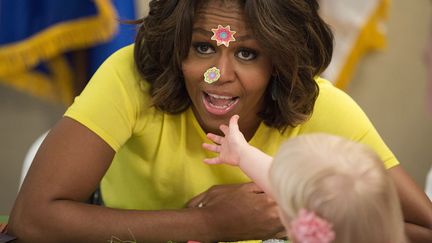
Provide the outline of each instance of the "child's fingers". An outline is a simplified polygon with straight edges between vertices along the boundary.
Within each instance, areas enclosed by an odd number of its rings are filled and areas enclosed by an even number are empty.
[[[212,141],[218,144],[221,144],[223,137],[220,136],[212,133],[208,133],[207,135],[207,139],[208,138]]]
[[[234,129],[234,131],[238,131],[239,129],[238,125],[239,115],[233,115],[230,119],[229,126],[231,130]]]
[[[227,125],[223,124],[219,126],[219,129],[223,132],[225,136],[227,136],[229,131],[229,127]]]
[[[214,157],[216,158],[207,158],[203,160],[206,164],[219,164],[221,163],[219,157]]]
[[[211,144],[203,143],[202,146],[203,148],[213,152],[219,153],[220,151],[220,147],[219,145]]]

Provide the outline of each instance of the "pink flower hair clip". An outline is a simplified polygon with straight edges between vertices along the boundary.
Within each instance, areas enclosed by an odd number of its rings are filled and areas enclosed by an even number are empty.
[[[220,70],[216,67],[212,67],[208,69],[207,69],[205,73],[204,74],[204,81],[209,84],[211,84],[217,81],[220,77]]]
[[[236,31],[231,31],[230,29],[230,25],[228,25],[224,27],[222,25],[218,25],[218,28],[216,29],[211,29],[213,33],[213,35],[211,38],[211,40],[216,40],[217,44],[217,46],[224,45],[227,47],[229,47],[229,43],[236,40],[234,36],[234,33],[235,35]]]
[[[307,243],[328,243],[332,242],[335,238],[335,233],[332,228],[332,224],[318,216],[314,212],[310,212],[305,209],[301,209],[298,214],[296,218],[292,220],[290,225],[291,229],[292,236],[295,238],[296,242]]]

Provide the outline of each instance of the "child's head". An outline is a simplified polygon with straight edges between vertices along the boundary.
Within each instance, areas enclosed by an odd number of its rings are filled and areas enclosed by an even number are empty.
[[[367,242],[371,243],[400,242],[405,242],[403,220],[399,202],[395,188],[383,165],[383,163],[373,151],[365,146],[336,136],[321,134],[311,134],[297,137],[289,140],[282,145],[275,157],[270,172],[270,182],[275,198],[279,205],[282,219],[291,237],[296,240],[294,233],[291,228],[292,220],[296,219],[302,209],[314,213],[331,224],[336,237],[333,242]],[[296,242],[302,242],[298,238]]]

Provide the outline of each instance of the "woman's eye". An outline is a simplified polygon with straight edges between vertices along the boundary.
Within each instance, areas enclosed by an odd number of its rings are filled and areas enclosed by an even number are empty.
[[[213,48],[210,44],[204,43],[197,43],[192,45],[194,46],[194,47],[197,52],[201,54],[210,54],[215,52]]]
[[[243,60],[246,60],[247,61],[255,59],[257,57],[257,53],[255,51],[249,50],[241,50],[237,53],[237,57]]]

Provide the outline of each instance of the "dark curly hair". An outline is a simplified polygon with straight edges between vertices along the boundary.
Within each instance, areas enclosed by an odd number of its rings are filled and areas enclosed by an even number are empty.
[[[255,38],[263,49],[272,59],[274,71],[270,84],[267,88],[264,107],[258,114],[265,124],[283,131],[289,126],[294,126],[306,120],[312,112],[319,90],[314,78],[324,70],[330,62],[333,49],[333,36],[331,30],[318,14],[319,5],[316,0],[237,0],[244,11],[245,17]],[[189,51],[195,15],[209,0],[152,0],[150,4],[150,10],[148,16],[138,21],[139,27],[135,42],[134,56],[137,67],[144,79],[151,84],[150,92],[154,106],[163,111],[174,114],[182,112],[190,106],[191,102],[186,89],[181,67],[181,63],[187,56]]]

